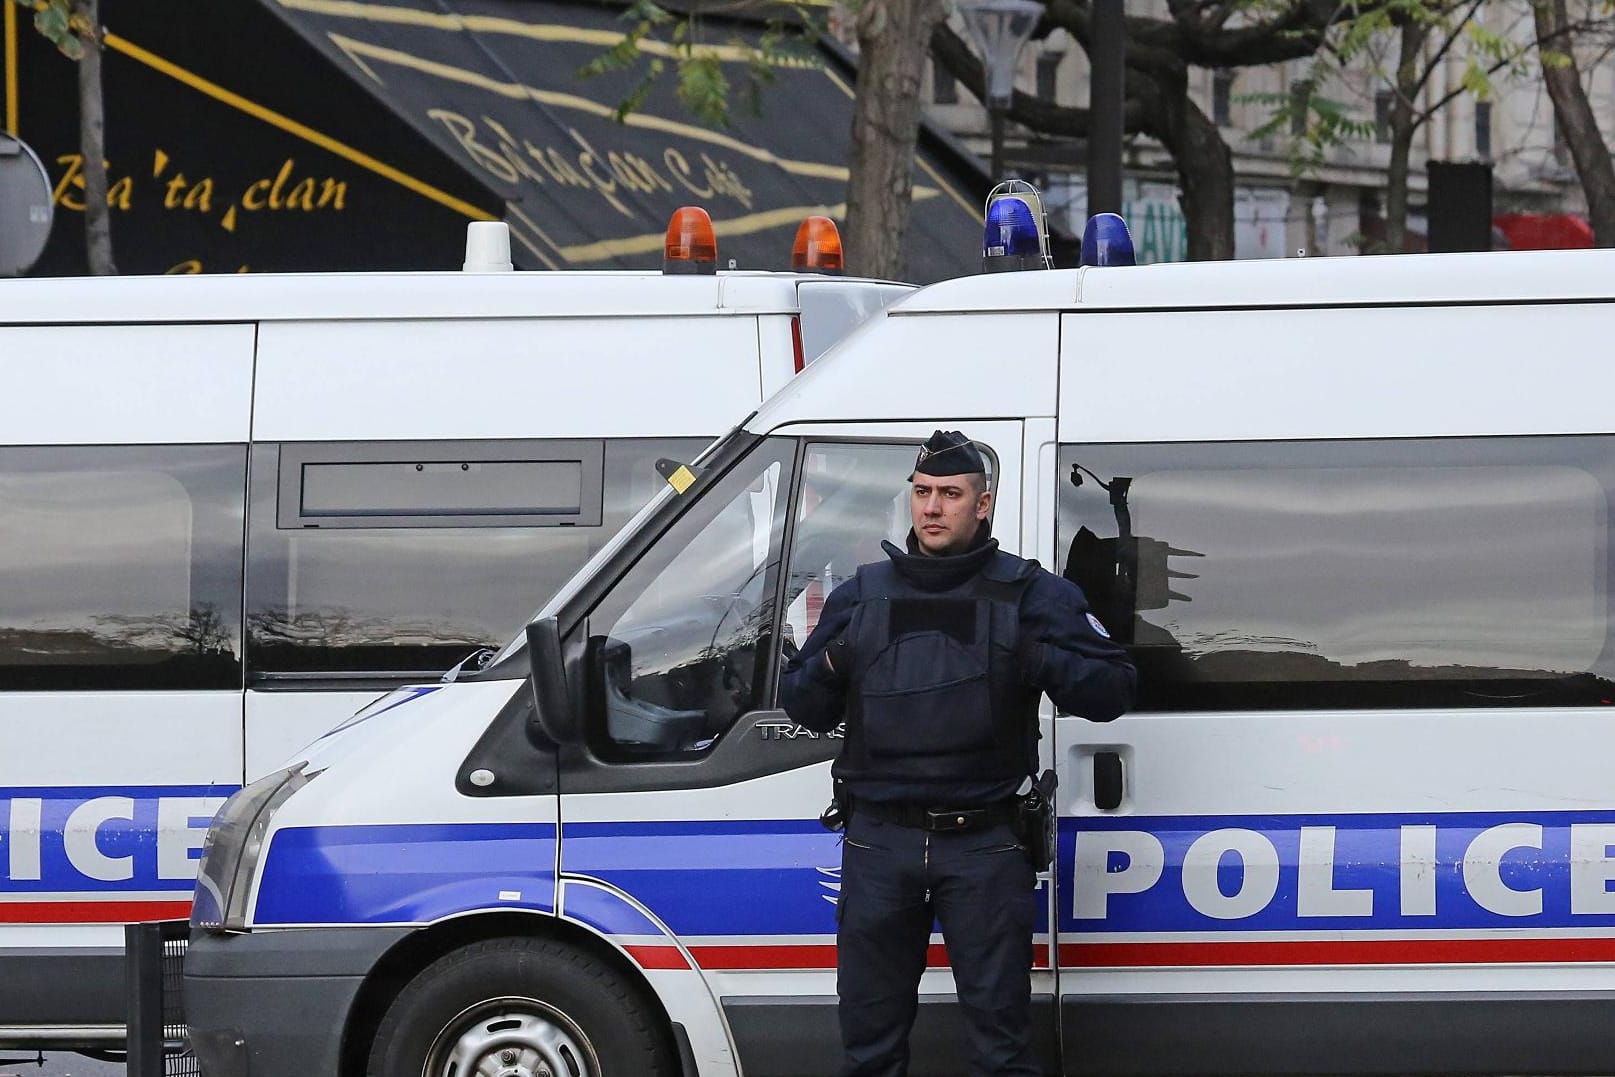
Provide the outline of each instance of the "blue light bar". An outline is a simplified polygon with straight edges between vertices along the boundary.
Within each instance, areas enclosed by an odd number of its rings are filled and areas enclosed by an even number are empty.
[[[1086,224],[1082,240],[1079,265],[1089,267],[1136,266],[1133,242],[1124,219],[1116,213],[1100,213],[1091,217]]]
[[[1044,268],[1040,235],[1032,210],[1023,199],[1011,196],[999,198],[991,203],[987,211],[983,242],[983,272],[1015,271]]]

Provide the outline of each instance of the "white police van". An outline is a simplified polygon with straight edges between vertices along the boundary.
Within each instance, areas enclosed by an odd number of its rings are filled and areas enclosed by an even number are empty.
[[[185,974],[193,1042],[207,1077],[284,1074],[808,1074],[836,1067],[834,941],[839,839],[818,826],[837,740],[796,728],[777,707],[778,671],[832,587],[908,527],[906,484],[915,445],[937,427],[965,429],[992,453],[997,539],[1080,583],[1142,670],[1138,711],[1106,726],[1048,713],[1043,747],[1059,770],[1060,840],[1033,977],[1040,1052],[1048,1071],[1072,1074],[1608,1073],[1607,1019],[1615,1010],[1615,643],[1611,562],[1615,379],[1597,350],[1615,329],[1615,253],[1583,252],[1180,265],[989,275],[930,286],[875,317],[711,448],[590,561],[485,670],[392,694],[229,803],[209,833]],[[938,941],[923,982],[912,1073],[960,1072],[946,951]]]
[[[660,487],[658,457],[689,457],[785,381],[832,336],[908,287],[798,273],[500,273],[490,272],[11,280],[0,284],[0,645],[0,1044],[107,1045],[123,1039],[122,923],[187,917],[204,830],[224,799],[390,687],[430,679],[506,637]]]

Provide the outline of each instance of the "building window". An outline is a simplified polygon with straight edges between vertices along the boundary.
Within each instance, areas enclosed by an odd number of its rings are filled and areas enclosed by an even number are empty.
[[[1058,88],[1058,70],[1064,55],[1062,52],[1046,52],[1038,56],[1036,68],[1036,94],[1041,99],[1052,102],[1057,100]]]
[[[1304,80],[1298,80],[1291,83],[1290,90],[1290,99],[1291,114],[1290,131],[1293,136],[1303,136],[1306,131],[1311,98],[1311,86]]]
[[[1220,127],[1232,126],[1231,111],[1231,92],[1235,73],[1229,69],[1218,69],[1213,72],[1212,93],[1213,122]]]
[[[933,104],[949,105],[958,103],[958,88],[956,80],[938,64],[933,59],[932,66],[933,92]]]
[[[1380,144],[1388,144],[1392,139],[1391,116],[1395,100],[1394,90],[1382,89],[1375,93],[1374,106],[1375,141]]]
[[[1475,108],[1475,151],[1477,156],[1483,159],[1490,159],[1492,155],[1492,106],[1490,102],[1477,102]]]

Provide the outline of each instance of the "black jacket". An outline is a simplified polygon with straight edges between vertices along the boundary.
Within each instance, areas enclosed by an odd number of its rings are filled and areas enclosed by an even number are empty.
[[[1108,638],[1077,585],[1036,567],[1020,602],[1021,673],[1028,684],[1047,694],[1060,710],[1097,722],[1111,721],[1129,709],[1136,695],[1136,671],[1122,648]],[[860,600],[856,576],[834,589],[825,602],[817,625],[781,678],[781,704],[793,722],[818,732],[829,732],[843,722],[848,661],[835,668],[824,658],[827,648],[834,654]],[[914,586],[935,591],[955,586],[994,559],[1021,560],[998,550],[997,541],[989,539],[965,553],[947,558],[904,552],[888,542],[881,546],[898,571]],[[973,783],[930,791],[928,797],[941,806],[988,802],[1012,795],[1016,790],[1001,782]],[[852,790],[853,795],[875,800],[908,799],[912,792],[874,786]]]

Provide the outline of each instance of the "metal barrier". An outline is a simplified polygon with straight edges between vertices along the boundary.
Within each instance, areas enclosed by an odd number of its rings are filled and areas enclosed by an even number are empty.
[[[188,924],[181,920],[126,925],[125,934],[127,1021],[127,1077],[201,1077],[197,1060],[189,1048],[183,1007],[182,980],[183,959],[188,941]]]

